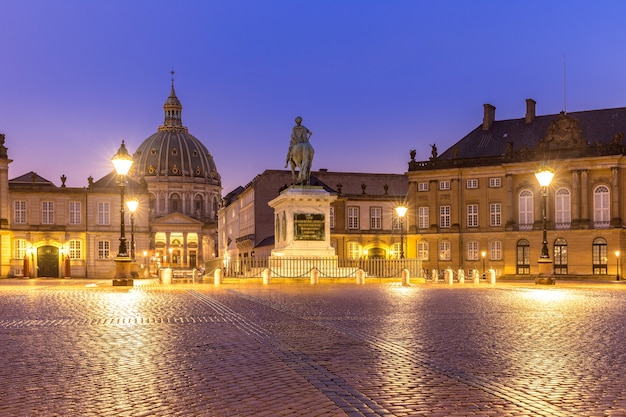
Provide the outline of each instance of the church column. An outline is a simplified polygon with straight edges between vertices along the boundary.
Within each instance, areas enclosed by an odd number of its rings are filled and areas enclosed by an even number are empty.
[[[204,261],[204,255],[203,242],[204,238],[202,233],[198,233],[198,247],[196,257],[196,262],[198,266],[203,267]],[[227,247],[224,252],[227,253]]]
[[[580,214],[580,179],[578,170],[572,170],[572,185],[571,214],[571,221],[573,225],[579,223],[581,217]]]
[[[170,250],[171,246],[170,245],[170,232],[166,232],[166,245],[164,249],[165,253],[164,254],[167,258],[167,263],[170,267],[172,264],[172,262]]]
[[[187,240],[188,232],[184,232],[183,235],[182,258],[183,257],[182,261],[184,265],[189,266],[188,259],[188,255]]]
[[[619,202],[620,200],[620,194],[619,179],[620,167],[611,167],[612,177],[612,181],[611,204],[611,226],[618,227],[616,226],[621,226],[621,215]]]
[[[581,192],[581,223],[588,225],[590,221],[589,214],[589,206],[588,183],[588,170],[580,170],[581,178],[580,176]]]

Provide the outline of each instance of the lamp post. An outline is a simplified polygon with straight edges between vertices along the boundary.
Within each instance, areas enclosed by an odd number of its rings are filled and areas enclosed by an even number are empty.
[[[539,275],[535,282],[539,284],[554,284],[555,282],[554,278],[550,277],[552,262],[550,259],[547,238],[547,200],[548,188],[555,174],[555,171],[547,165],[542,165],[535,174],[535,176],[541,187],[542,203],[542,221],[543,231],[542,248],[539,263]]]
[[[130,254],[132,261],[135,261],[135,251],[134,228],[134,215],[138,207],[139,203],[137,199],[132,199],[126,202],[128,208],[130,212],[131,230],[131,237]]]
[[[400,222],[400,232],[401,238],[400,255],[400,259],[404,259],[404,228],[405,216],[407,212],[408,208],[405,206],[400,205],[402,206],[397,206],[395,209],[397,215],[398,215]]]
[[[620,267],[619,263],[620,251],[618,250],[615,251],[616,261],[616,281],[620,281]]]
[[[486,273],[485,269],[485,265],[486,251],[482,251],[481,253],[482,259],[482,275],[484,279],[485,277],[485,273]]]
[[[119,177],[120,193],[121,198],[120,219],[120,242],[118,254],[115,259],[116,265],[116,275],[113,281],[113,286],[118,286],[135,285],[131,277],[130,279],[130,263],[131,259],[129,255],[126,242],[124,221],[125,211],[124,197],[126,176],[132,166],[133,160],[131,156],[126,149],[124,141],[122,140],[121,146],[112,159],[115,170]]]

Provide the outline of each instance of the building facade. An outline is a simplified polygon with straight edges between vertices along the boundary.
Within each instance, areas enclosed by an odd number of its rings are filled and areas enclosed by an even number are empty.
[[[65,277],[110,278],[115,275],[114,259],[118,252],[123,213],[127,243],[134,242],[133,248],[137,263],[151,267],[153,273],[158,266],[169,266],[175,268],[193,268],[216,256],[217,213],[221,198],[221,180],[212,156],[203,143],[189,133],[187,128],[182,125],[182,106],[175,93],[173,82],[170,93],[164,105],[164,122],[155,133],[142,142],[133,155],[133,166],[124,181],[125,199],[135,199],[139,202],[137,211],[131,216],[128,209],[121,211],[120,178],[113,172],[96,181],[89,177],[87,187],[65,187],[66,175],[62,175],[60,187],[33,172],[9,180],[10,161],[4,135],[0,135],[0,277]]]
[[[340,258],[358,259],[371,257],[376,258],[394,258],[400,255],[401,223],[395,212],[395,207],[404,204],[406,195],[407,177],[401,174],[383,174],[332,172],[323,169],[311,172],[311,185],[320,186],[338,197],[331,205],[330,220],[331,245]],[[267,203],[276,197],[292,183],[291,171],[268,170],[259,175],[244,187],[240,187],[225,196],[223,206],[218,213],[219,231],[219,255],[224,259],[244,261],[254,257],[269,257],[274,246],[274,211]]]
[[[626,196],[622,190],[625,179],[623,141],[626,130],[626,108],[607,109],[540,116],[535,115],[536,101],[527,99],[525,118],[495,121],[495,106],[484,104],[483,123],[439,156],[434,144],[430,160],[417,162],[412,150],[408,169],[409,249],[417,253],[426,269],[495,269],[498,275],[522,277],[539,274],[538,264],[543,244],[543,210],[545,206],[546,232],[553,274],[594,278],[615,278],[621,270],[621,256],[624,252],[623,213]],[[535,177],[537,170],[545,165],[551,167],[556,173],[543,200],[542,189]]]

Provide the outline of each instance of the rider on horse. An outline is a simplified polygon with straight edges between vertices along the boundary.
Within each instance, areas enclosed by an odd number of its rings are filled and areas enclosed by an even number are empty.
[[[296,126],[293,127],[291,137],[289,149],[287,154],[285,167],[286,169],[292,157],[292,150],[294,145],[298,143],[309,142],[309,139],[312,134],[305,126],[301,125],[303,119],[299,116],[295,118]]]

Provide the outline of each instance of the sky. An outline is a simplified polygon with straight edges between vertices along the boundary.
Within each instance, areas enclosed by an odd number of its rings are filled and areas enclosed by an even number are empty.
[[[182,123],[210,150],[222,179],[223,196],[267,169],[283,169],[294,117],[301,115],[315,149],[313,170],[404,174],[413,148],[419,160],[428,160],[433,142],[443,152],[482,123],[484,102],[496,106],[496,120],[524,118],[526,98],[536,99],[538,115],[626,106],[626,1],[542,1],[300,0],[0,0],[0,134],[4,132],[10,160],[9,179],[33,171],[60,186],[60,175],[67,175],[67,186],[84,188],[90,175],[96,180],[112,171],[111,159],[123,139],[131,153],[163,123],[163,105],[170,92],[171,70],[175,71],[175,90],[183,106]]]

